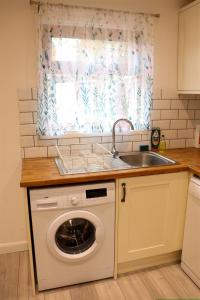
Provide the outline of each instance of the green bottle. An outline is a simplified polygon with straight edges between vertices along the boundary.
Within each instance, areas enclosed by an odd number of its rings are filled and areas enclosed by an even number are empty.
[[[166,150],[166,143],[164,133],[162,136],[161,134],[161,138],[159,146],[159,153],[164,153]]]

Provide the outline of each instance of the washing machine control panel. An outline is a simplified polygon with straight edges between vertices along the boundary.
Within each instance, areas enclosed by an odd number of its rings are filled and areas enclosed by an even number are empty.
[[[86,184],[80,185],[74,185],[67,187],[55,187],[42,189],[34,189],[30,191],[31,205],[31,211],[38,211],[60,209],[71,208],[76,207],[80,208],[84,207],[88,207],[101,204],[113,202],[115,201],[115,184],[112,182],[108,182],[104,183],[96,183],[85,185]]]

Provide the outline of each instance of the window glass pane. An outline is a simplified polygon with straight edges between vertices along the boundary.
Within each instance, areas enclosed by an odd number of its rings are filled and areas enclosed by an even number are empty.
[[[103,131],[109,132],[112,125],[115,120],[120,117],[126,117],[133,121],[133,112],[128,110],[135,95],[134,77],[131,71],[129,73],[129,66],[127,62],[128,46],[126,42],[94,40],[65,38],[52,38],[53,52],[53,57],[54,61],[59,61],[59,65],[56,82],[55,93],[57,118],[58,122],[62,128],[66,127],[70,130],[80,130],[84,125],[87,129],[98,121],[100,123],[104,122],[104,127]],[[121,97],[123,97],[123,101],[116,102]],[[61,69],[61,74],[58,73]]]
[[[101,67],[105,68],[112,64],[115,59],[121,60],[117,63],[122,63],[127,67],[128,43],[124,42],[95,40],[84,39],[64,38],[52,38],[52,61],[69,62],[75,63],[78,61],[86,62],[84,58],[88,61],[94,61],[96,58],[98,63],[102,61]],[[103,65],[103,58],[106,58]]]
[[[75,62],[77,59],[77,49],[79,41],[78,39],[64,38],[52,38],[52,60],[57,61],[70,61]]]
[[[61,122],[64,126],[64,124],[69,123],[70,125],[71,121],[73,123],[76,118],[76,116],[78,109],[76,98],[76,94],[75,83],[74,81],[67,81],[69,82],[61,83],[56,83],[56,106],[57,116],[60,124]]]

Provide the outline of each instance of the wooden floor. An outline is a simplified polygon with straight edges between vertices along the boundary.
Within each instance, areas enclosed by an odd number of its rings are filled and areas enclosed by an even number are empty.
[[[110,279],[63,288],[53,290],[39,293],[34,297],[31,294],[31,290],[28,266],[28,252],[17,252],[19,253],[4,254],[0,256],[0,300],[68,300],[136,300],[169,299],[187,299],[191,298],[200,299],[200,290],[184,273],[177,264],[165,266],[126,275],[120,277],[116,280]]]

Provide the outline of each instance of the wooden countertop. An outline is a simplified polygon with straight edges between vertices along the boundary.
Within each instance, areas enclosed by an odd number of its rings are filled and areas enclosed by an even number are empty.
[[[55,163],[54,158],[42,158],[24,159],[22,166],[22,175],[20,185],[22,187],[35,187],[55,185],[59,185],[69,183],[76,183],[93,181],[108,180],[119,178],[130,177],[142,176],[166,173],[171,173],[184,171],[191,170],[195,175],[200,175],[200,149],[192,148],[185,149],[179,149],[167,150],[163,156],[165,156],[174,160],[177,161],[177,165],[154,167],[133,169],[123,170],[117,170],[102,172],[82,174],[60,176],[59,172]]]

